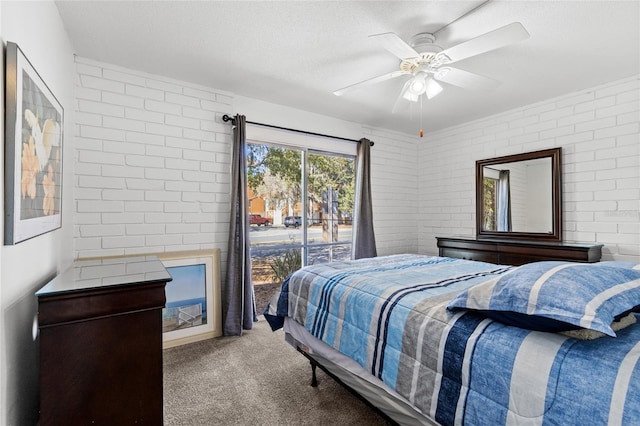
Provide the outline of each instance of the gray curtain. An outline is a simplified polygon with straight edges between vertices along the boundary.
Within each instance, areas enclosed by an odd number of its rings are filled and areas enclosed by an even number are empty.
[[[226,278],[221,291],[222,302],[223,330],[224,335],[241,335],[243,329],[248,330],[252,328],[252,323],[257,320],[251,274],[251,263],[249,246],[248,200],[247,193],[246,158],[246,118],[242,115],[236,115],[234,120],[231,182],[232,186],[231,197],[231,207]]]
[[[498,186],[497,191],[498,191],[497,198],[498,203],[497,214],[497,231],[508,232],[512,230],[511,212],[510,203],[510,174],[509,170],[501,170],[499,174]]]
[[[374,233],[370,174],[370,141],[364,137],[359,143],[356,160],[356,188],[353,224],[352,259],[376,257],[377,253]]]

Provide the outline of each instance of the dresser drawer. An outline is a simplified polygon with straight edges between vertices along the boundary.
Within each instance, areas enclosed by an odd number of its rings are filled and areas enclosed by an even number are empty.
[[[489,241],[464,238],[452,238],[436,237],[440,256],[464,259],[506,265],[512,265],[516,266],[537,261],[550,260],[557,260],[579,262],[598,262],[601,257],[602,244],[570,244],[520,241],[501,241],[495,240]]]
[[[462,259],[492,263],[499,264],[499,257],[497,253],[491,253],[478,251],[444,248],[439,249],[439,255],[445,257],[457,258]]]

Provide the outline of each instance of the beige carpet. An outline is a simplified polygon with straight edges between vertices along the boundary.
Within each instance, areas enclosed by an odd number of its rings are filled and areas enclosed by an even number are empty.
[[[311,370],[308,360],[285,342],[282,330],[273,333],[262,316],[253,329],[245,332],[242,337],[231,337],[217,338],[164,350],[164,415],[165,425],[386,425],[381,417],[318,369],[319,387],[310,387]]]

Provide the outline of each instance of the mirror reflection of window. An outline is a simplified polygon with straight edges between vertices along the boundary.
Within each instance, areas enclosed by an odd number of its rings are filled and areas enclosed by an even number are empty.
[[[497,186],[497,213],[496,217],[497,221],[497,231],[502,232],[510,232],[512,229],[511,195],[510,182],[510,170],[500,170]]]
[[[496,220],[497,198],[496,199],[498,178],[489,177],[486,172],[483,179],[483,198],[484,202],[483,209],[483,229],[489,231],[496,231]]]

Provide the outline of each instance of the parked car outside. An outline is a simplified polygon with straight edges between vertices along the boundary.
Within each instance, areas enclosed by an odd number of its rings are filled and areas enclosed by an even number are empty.
[[[300,216],[286,216],[284,220],[284,224],[287,228],[292,226],[296,228],[301,226],[302,224],[302,217]]]
[[[272,221],[272,219],[268,217],[262,217],[261,215],[257,214],[251,214],[249,215],[249,219],[250,225],[256,224],[254,225],[260,226],[262,225],[267,226],[271,225]]]

